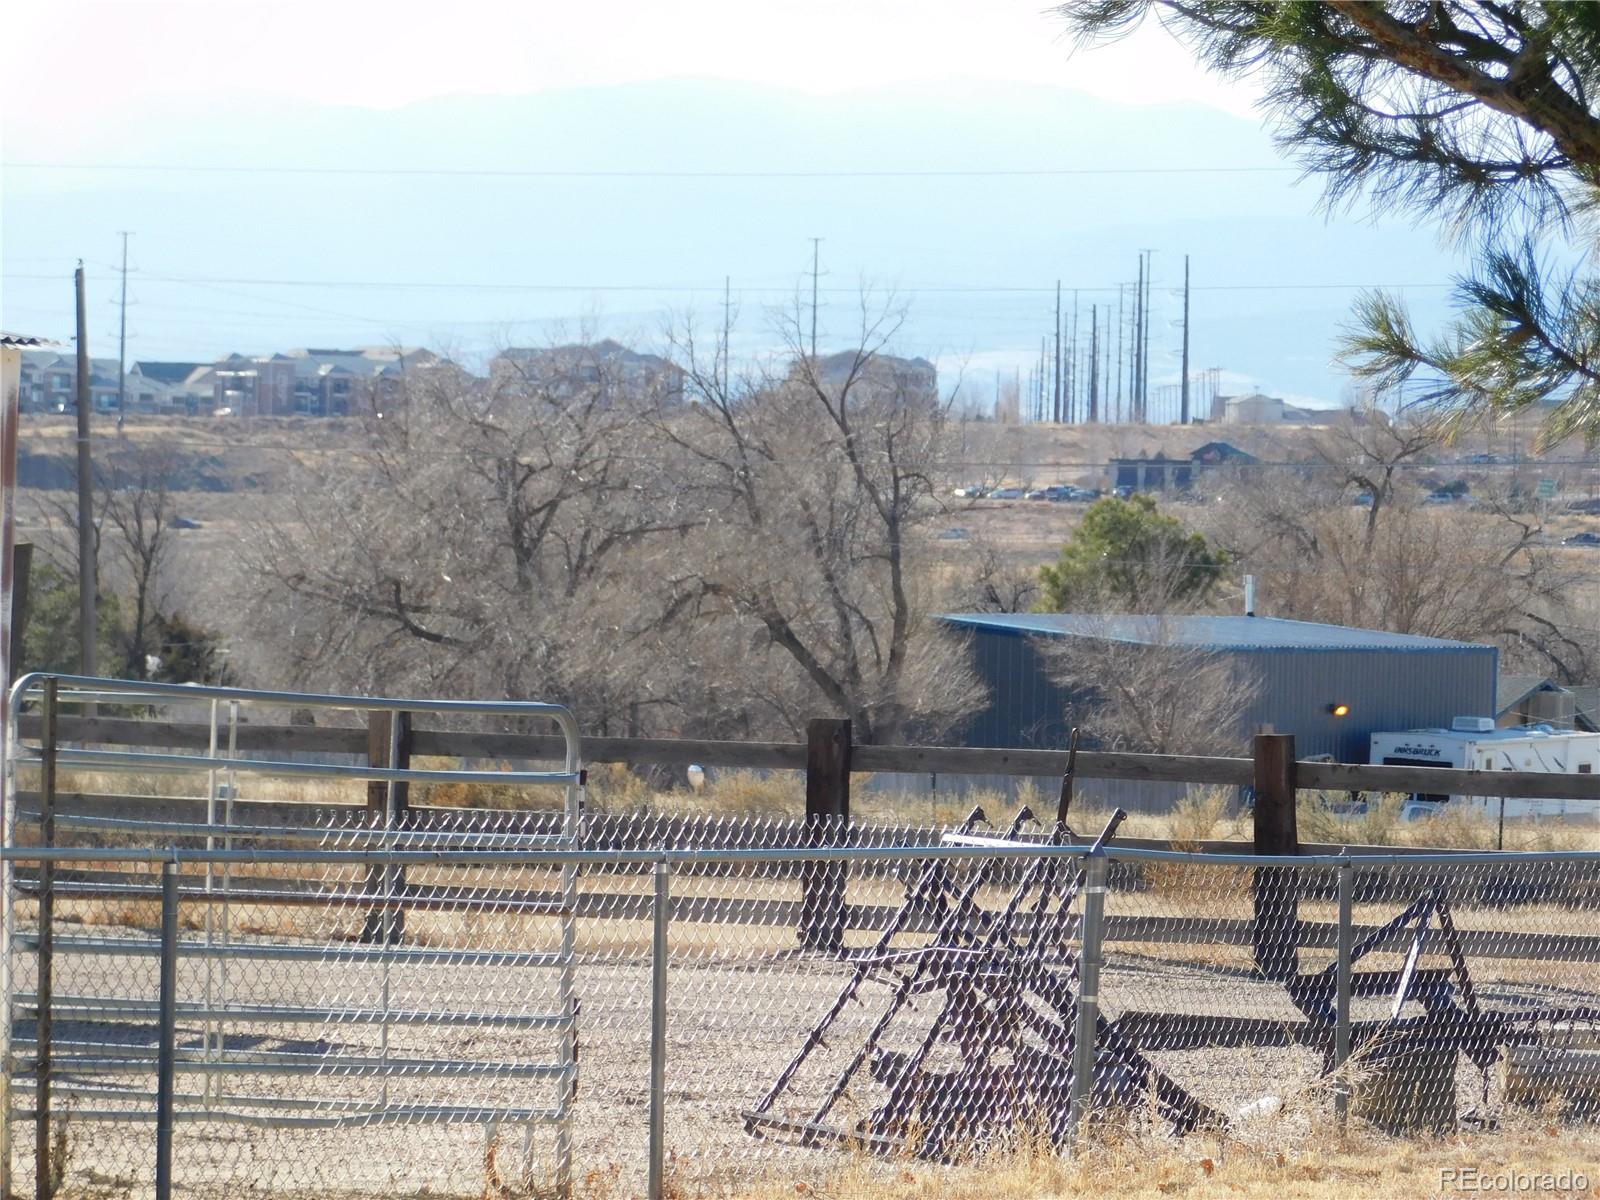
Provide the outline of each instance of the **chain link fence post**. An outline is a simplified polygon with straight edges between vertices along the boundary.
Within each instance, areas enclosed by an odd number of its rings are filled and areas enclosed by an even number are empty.
[[[155,1191],[155,1200],[170,1200],[172,1189],[172,1173],[176,1032],[178,932],[178,872],[176,862],[170,859],[162,864],[161,930],[160,935],[159,1029],[158,1036]]]
[[[1347,857],[1338,869],[1337,886],[1338,923],[1336,937],[1336,1005],[1333,1068],[1337,1076],[1335,1088],[1335,1108],[1338,1122],[1341,1128],[1346,1124],[1351,1089],[1342,1072],[1351,1052],[1350,1008],[1352,991],[1352,956],[1354,939],[1353,916],[1353,864]]]
[[[1079,951],[1079,987],[1077,999],[1067,1137],[1068,1152],[1076,1152],[1092,1098],[1095,1067],[1099,980],[1103,954],[1104,914],[1109,863],[1102,849],[1090,853],[1086,860],[1083,914]]]
[[[38,867],[38,938],[35,1037],[35,1189],[38,1200],[48,1200],[55,1193],[52,1175],[51,1074],[54,962],[54,862],[42,857]],[[43,681],[40,775],[40,845],[48,850],[55,841],[55,807],[57,776],[57,680],[51,676]]]
[[[670,863],[664,859],[655,864],[652,921],[650,1071],[648,1121],[649,1127],[648,1200],[662,1200],[664,1185],[664,1117],[667,1016],[667,985],[668,933],[670,913]]]

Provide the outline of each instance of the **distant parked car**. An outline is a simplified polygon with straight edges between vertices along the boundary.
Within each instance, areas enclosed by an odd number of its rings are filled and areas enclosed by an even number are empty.
[[[192,519],[176,515],[169,519],[168,527],[177,530],[195,530],[203,528],[201,523]]]
[[[1584,531],[1563,539],[1562,545],[1576,547],[1600,547],[1600,534],[1592,531]]]
[[[1112,495],[1119,499],[1125,500],[1131,497],[1135,490],[1132,486],[1126,485],[1119,485],[1112,489]]]
[[[1500,456],[1490,453],[1477,453],[1465,457],[1461,461],[1467,464],[1486,465],[1497,464],[1501,461]]]
[[[988,498],[999,500],[1015,500],[1024,498],[1024,493],[1021,488],[1013,487],[1002,487],[988,493]]]
[[[964,485],[954,489],[952,495],[958,498],[982,498],[986,493],[984,488],[979,485]]]
[[[962,540],[968,538],[969,532],[965,527],[951,527],[940,532],[937,536],[940,540]]]
[[[1446,505],[1454,503],[1460,498],[1459,494],[1446,490],[1433,490],[1425,498],[1424,503],[1428,505]]]
[[[1356,495],[1351,502],[1353,506],[1362,507],[1369,507],[1372,505],[1374,498],[1372,494],[1368,492],[1361,492]]]
[[[1052,493],[1054,489],[1048,488],[1040,488],[1027,491],[1024,498],[1031,501],[1048,501],[1056,498]]]

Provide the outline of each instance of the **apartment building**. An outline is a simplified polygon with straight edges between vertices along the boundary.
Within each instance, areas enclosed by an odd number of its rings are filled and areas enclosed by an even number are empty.
[[[663,356],[635,351],[609,338],[597,342],[535,348],[512,347],[501,352],[490,364],[490,381],[498,385],[517,384],[537,387],[566,400],[597,393],[602,400],[613,404],[621,401],[680,404],[684,395],[684,371]]]

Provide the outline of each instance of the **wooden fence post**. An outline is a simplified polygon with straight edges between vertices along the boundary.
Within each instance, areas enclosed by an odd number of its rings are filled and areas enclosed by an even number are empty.
[[[412,747],[411,715],[405,712],[371,711],[368,717],[368,765],[403,769],[410,766]],[[409,784],[404,782],[369,781],[367,789],[368,827],[374,829],[402,827],[409,806]],[[361,940],[370,943],[399,944],[404,936],[404,906],[385,904],[368,911]],[[404,867],[373,866],[368,869],[366,887],[368,896],[385,897],[403,894],[406,884]]]
[[[13,546],[13,581],[11,623],[9,634],[9,669],[13,680],[22,673],[25,638],[30,612],[30,581],[33,544],[23,542]],[[9,687],[11,680],[7,680],[4,685]]]
[[[807,724],[806,825],[808,846],[845,844],[849,825],[850,769],[852,744],[851,721],[838,719],[814,719]],[[804,947],[833,952],[843,946],[846,868],[839,863],[810,863],[802,873],[803,900],[799,940]]]
[[[1296,774],[1295,743],[1292,735],[1259,734],[1254,737],[1254,852],[1258,855],[1294,856],[1299,854],[1296,818]],[[1269,979],[1290,979],[1298,973],[1298,872],[1292,868],[1258,867],[1253,875],[1254,955],[1257,968]]]

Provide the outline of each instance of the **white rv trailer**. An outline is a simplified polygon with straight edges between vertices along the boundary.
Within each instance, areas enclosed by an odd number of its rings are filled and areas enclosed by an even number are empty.
[[[1560,730],[1544,725],[1497,729],[1491,717],[1456,717],[1450,729],[1428,729],[1371,734],[1371,764],[1425,766],[1492,771],[1543,772],[1565,774],[1600,774],[1600,734]],[[1456,796],[1436,793],[1414,793],[1406,807],[1406,816],[1423,816],[1448,804],[1477,806],[1497,816],[1502,810],[1507,817],[1564,817],[1600,819],[1600,801],[1544,798]]]

